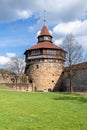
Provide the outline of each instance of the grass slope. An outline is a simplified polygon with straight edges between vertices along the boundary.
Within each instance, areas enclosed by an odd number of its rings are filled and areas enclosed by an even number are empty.
[[[47,93],[36,93],[20,92],[16,92],[0,91],[0,130],[86,130],[87,128],[87,96],[83,95],[69,94]]]

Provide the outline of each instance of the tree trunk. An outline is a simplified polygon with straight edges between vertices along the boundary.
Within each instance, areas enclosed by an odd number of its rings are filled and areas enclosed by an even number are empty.
[[[70,88],[70,91],[72,94],[73,90],[72,83],[72,79],[70,79],[70,86],[69,84]]]

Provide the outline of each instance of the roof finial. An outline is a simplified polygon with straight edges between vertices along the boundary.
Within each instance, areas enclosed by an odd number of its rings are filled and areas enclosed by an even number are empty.
[[[44,25],[46,25],[46,10],[44,10]]]

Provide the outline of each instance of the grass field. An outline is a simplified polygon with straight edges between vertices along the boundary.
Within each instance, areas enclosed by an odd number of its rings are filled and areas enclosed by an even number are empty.
[[[85,95],[68,94],[50,93],[32,93],[24,92],[0,91],[0,130],[87,130],[87,96]]]

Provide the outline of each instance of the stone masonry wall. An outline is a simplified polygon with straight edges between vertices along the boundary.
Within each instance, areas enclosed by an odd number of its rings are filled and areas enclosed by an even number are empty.
[[[87,68],[84,69],[74,70],[74,74],[75,73],[72,81],[73,91],[75,91],[82,92],[87,91]],[[69,79],[67,73],[68,72],[64,72],[64,76],[63,81],[62,81],[64,86],[62,87],[66,87],[66,91],[69,91]]]
[[[63,69],[63,65],[62,63],[54,62],[55,63],[51,62],[43,62],[39,63],[41,62],[38,63],[30,64],[28,69],[27,71],[28,77],[29,75],[29,80],[32,85],[31,85],[33,89],[33,91],[46,91],[53,90],[53,89],[58,81],[59,78],[61,74]]]

